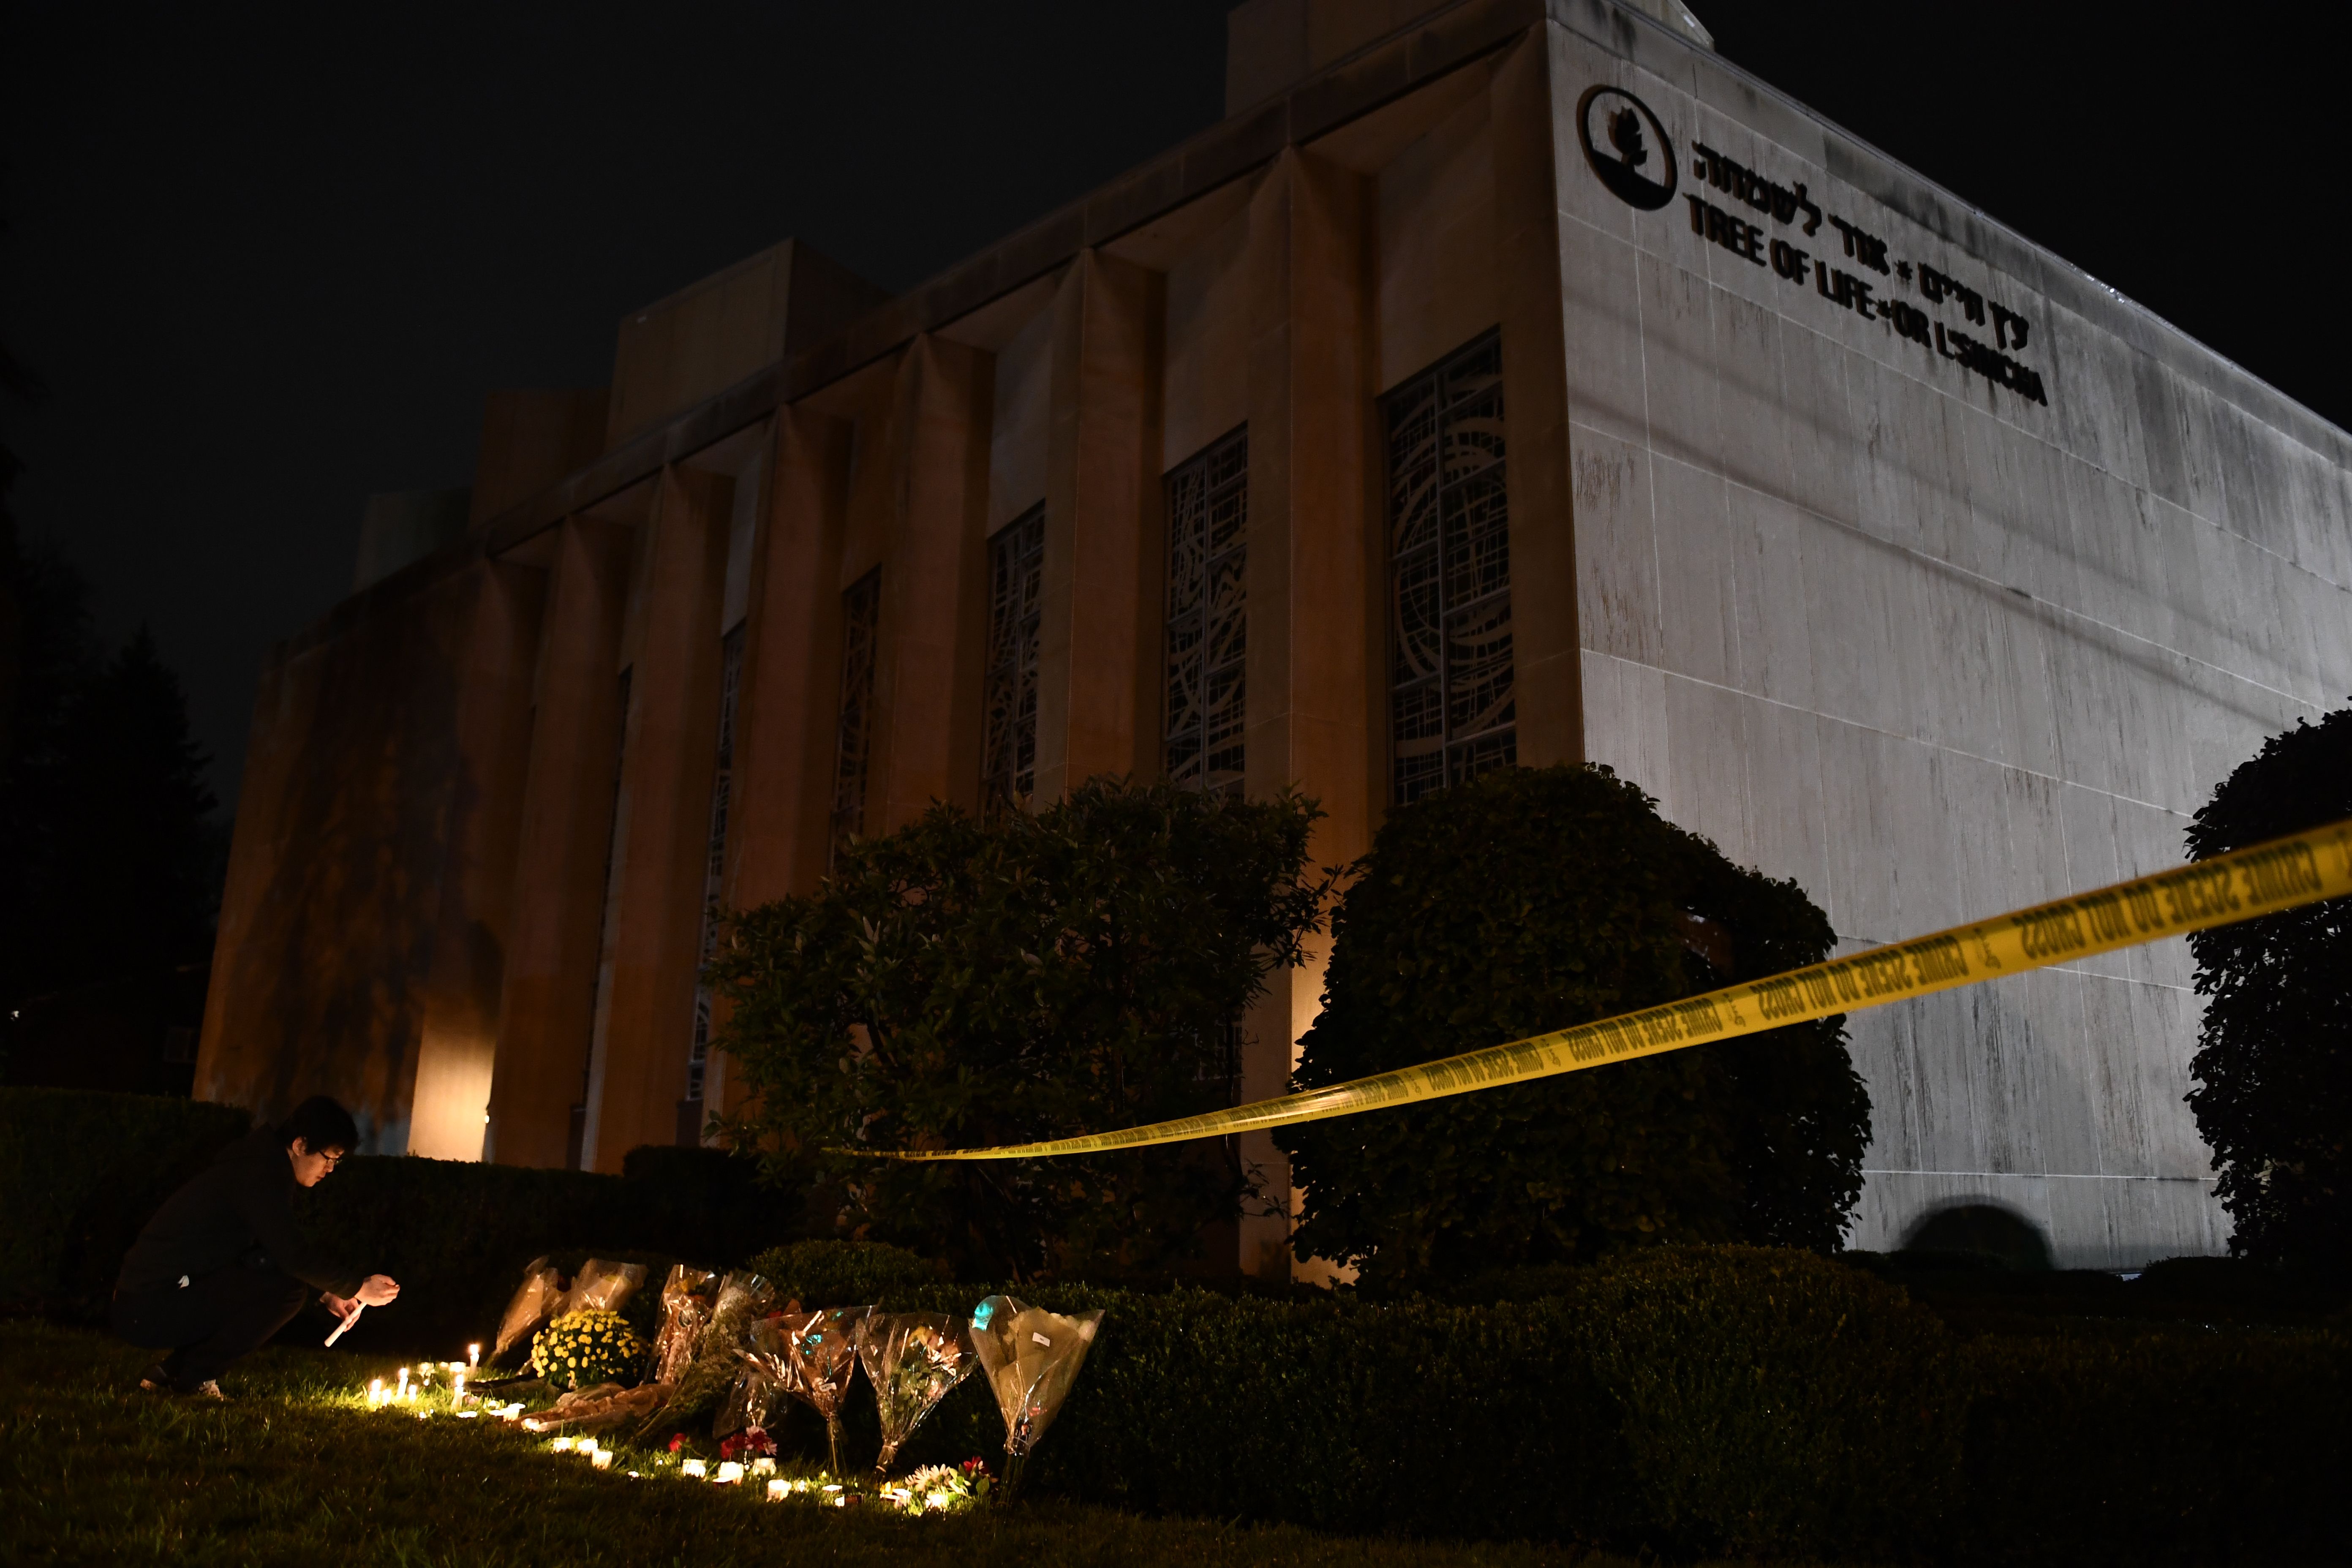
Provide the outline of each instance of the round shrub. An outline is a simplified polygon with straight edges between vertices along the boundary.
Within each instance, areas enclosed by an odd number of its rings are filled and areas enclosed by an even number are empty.
[[[1664,1247],[1612,1258],[1588,1273],[1579,1301],[1592,1331],[1593,1373],[1617,1413],[1621,1450],[1642,1495],[1642,1515],[1667,1538],[1654,1544],[1682,1551],[1803,1556],[1892,1552],[1914,1549],[1958,1502],[1965,1412],[1948,1332],[1939,1319],[1895,1288],[1833,1260],[1790,1248]]]
[[[532,1340],[531,1369],[551,1386],[570,1390],[607,1383],[634,1383],[642,1370],[646,1346],[618,1312],[592,1309],[565,1314],[554,1320]]]
[[[940,1283],[943,1275],[936,1265],[906,1249],[883,1243],[812,1239],[772,1248],[753,1257],[746,1267],[772,1283],[779,1300],[798,1300],[807,1308],[878,1304],[898,1310],[900,1296]]]
[[[2198,1085],[2187,1097],[2220,1173],[2217,1194],[2232,1217],[2231,1254],[2326,1276],[2352,1273],[2352,901],[2340,899],[2192,934],[2196,991],[2209,998],[2191,1072]],[[2352,708],[2270,737],[2257,755],[2235,769],[2197,815],[2187,837],[2192,858],[2203,859],[2352,816]]]
[[[1841,1017],[1545,1079],[1282,1131],[1307,1196],[1297,1250],[1355,1265],[1375,1288],[1434,1289],[1479,1271],[1580,1262],[1633,1245],[1731,1241],[1829,1248],[1840,1239],[1859,1189],[1870,1104],[1846,1051]],[[1733,865],[1711,844],[1661,819],[1650,799],[1603,767],[1499,770],[1391,812],[1337,911],[1324,1009],[1304,1040],[1296,1086],[1310,1089],[1611,1016],[1826,958],[1834,938],[1827,920],[1797,886]]]
[[[1013,1144],[1202,1112],[1228,1101],[1227,1031],[1277,969],[1297,964],[1321,911],[1325,883],[1307,865],[1315,805],[1294,795],[1247,802],[1160,783],[1094,778],[1042,808],[977,819],[941,805],[891,835],[847,845],[816,890],[732,915],[710,971],[732,1005],[719,1041],[751,1097],[734,1131],[739,1144],[764,1149],[776,1172],[830,1189],[840,1235],[902,1243],[949,1261],[966,1279],[1029,1279],[1049,1270],[1150,1277],[1202,1252],[1203,1232],[1234,1215],[1253,1184],[1238,1161],[1167,1148],[982,1164],[875,1160],[869,1151]]]

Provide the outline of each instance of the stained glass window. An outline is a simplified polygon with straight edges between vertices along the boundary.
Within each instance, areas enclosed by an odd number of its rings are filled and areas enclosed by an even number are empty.
[[[740,624],[723,637],[718,749],[706,852],[705,880],[698,962],[706,966],[714,954],[719,923],[738,702],[744,644],[744,627]],[[679,1109],[678,1142],[698,1142],[711,1020],[711,992],[706,981],[697,978],[687,1093]]]
[[[989,816],[1023,805],[1034,791],[1041,586],[1045,511],[1042,503],[998,531],[989,542],[990,604],[984,679],[982,805]]]
[[[836,773],[832,807],[830,854],[836,855],[850,838],[862,833],[871,742],[879,606],[880,568],[869,572],[843,595],[843,633]]]
[[[1206,790],[1238,794],[1242,788],[1244,755],[1246,625],[1247,436],[1245,428],[1235,430],[1168,474],[1165,479],[1169,529],[1164,763],[1171,782]]]
[[[1504,412],[1498,338],[1490,332],[1385,397],[1391,537],[1391,798],[1397,805],[1516,760]]]

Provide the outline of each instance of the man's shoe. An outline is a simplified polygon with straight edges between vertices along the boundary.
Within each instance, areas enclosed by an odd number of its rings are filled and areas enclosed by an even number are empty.
[[[223,1393],[215,1380],[207,1380],[186,1392],[190,1398],[224,1403],[227,1403],[227,1396]]]
[[[160,1363],[152,1366],[142,1375],[138,1386],[142,1392],[163,1394],[173,1392],[171,1378]]]

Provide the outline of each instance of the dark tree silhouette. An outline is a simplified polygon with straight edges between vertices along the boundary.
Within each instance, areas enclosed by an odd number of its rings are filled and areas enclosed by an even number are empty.
[[[2198,992],[2210,997],[2192,1072],[2198,1085],[2187,1098],[2221,1171],[2220,1196],[2235,1222],[2231,1248],[2237,1256],[2331,1273],[2352,1269],[2352,900],[2338,900],[2190,935]],[[2271,737],[2256,756],[2235,770],[2195,818],[2186,837],[2192,858],[2200,859],[2352,816],[2352,707]]]

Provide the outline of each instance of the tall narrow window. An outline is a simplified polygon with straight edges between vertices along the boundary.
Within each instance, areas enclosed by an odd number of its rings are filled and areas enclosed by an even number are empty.
[[[982,810],[992,816],[1024,802],[1034,792],[1041,584],[1045,510],[1041,503],[997,532],[990,541],[990,613],[985,670],[982,783]]]
[[[1203,790],[1238,794],[1242,788],[1244,756],[1246,623],[1247,433],[1237,428],[1167,475],[1166,482],[1169,534],[1164,761],[1171,781]]]
[[[1498,339],[1491,332],[1396,390],[1385,399],[1391,535],[1391,609],[1392,800],[1398,805],[1517,760],[1505,456],[1505,420]]]
[[[705,866],[706,872],[698,953],[698,965],[708,965],[715,952],[723,889],[724,859],[731,791],[731,772],[745,628],[740,624],[723,637],[718,745]],[[698,973],[686,1094],[677,1109],[677,1142],[683,1146],[701,1142],[712,1001],[709,984]]]
[[[872,724],[879,605],[880,568],[866,574],[843,594],[843,633],[836,771],[832,811],[829,856],[837,856],[845,844],[863,831]]]

